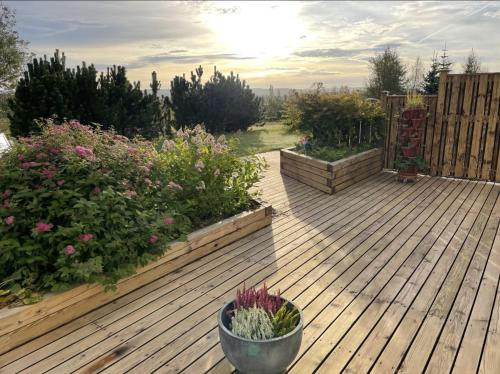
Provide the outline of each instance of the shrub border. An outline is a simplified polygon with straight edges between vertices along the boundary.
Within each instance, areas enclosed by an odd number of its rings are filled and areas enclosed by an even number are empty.
[[[108,303],[164,276],[182,267],[262,228],[271,224],[272,220],[272,205],[259,201],[255,201],[260,205],[252,210],[243,212],[214,224],[195,231],[188,235],[187,241],[183,242],[178,241],[171,244],[168,251],[159,259],[137,270],[136,274],[119,281],[115,291],[105,291],[103,286],[98,284],[87,284],[81,285],[64,292],[45,295],[43,300],[36,304],[14,308],[5,308],[0,311],[0,355],[16,347],[48,332]]]
[[[332,194],[368,177],[381,171],[383,167],[383,162],[384,148],[376,148],[332,162],[328,162],[298,153],[294,151],[294,147],[283,149],[280,152],[280,169],[281,173],[299,181],[329,194]]]

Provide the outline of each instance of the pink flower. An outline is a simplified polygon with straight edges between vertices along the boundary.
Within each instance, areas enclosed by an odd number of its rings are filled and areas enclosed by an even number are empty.
[[[174,223],[174,219],[170,216],[166,216],[168,217],[165,217],[163,222],[164,222],[165,225],[172,225]]]
[[[182,186],[181,186],[178,184],[172,181],[171,180],[168,184],[168,188],[175,190],[181,191],[183,190]]]
[[[47,157],[46,156],[44,153],[38,153],[38,155],[37,153],[35,157],[36,159],[37,160],[41,160]]]
[[[133,190],[127,190],[126,192],[125,190],[125,195],[126,193],[127,197],[132,198],[137,196],[137,192]]]
[[[82,157],[88,160],[94,160],[95,158],[93,152],[94,151],[90,148],[85,147],[81,146],[76,146],[75,149],[75,153],[81,157]]]
[[[79,239],[85,242],[87,242],[94,238],[93,234],[89,233],[84,233],[79,236]]]
[[[101,189],[97,186],[92,190],[92,193],[97,195],[97,194],[101,193]]]
[[[41,173],[42,173],[43,176],[49,179],[53,177],[55,174],[56,173],[52,170],[47,169],[43,169]]]
[[[154,183],[150,180],[152,179],[146,178],[145,177],[144,182],[148,185],[150,186]]]
[[[8,190],[4,192],[1,195],[2,198],[5,199],[9,198],[11,196],[11,192]]]
[[[5,199],[2,206],[4,207],[2,208],[9,209],[10,207],[10,202],[7,198],[6,201]]]
[[[76,251],[73,245],[67,245],[64,249],[64,250],[67,255],[71,255],[75,253]]]
[[[35,162],[25,162],[21,164],[21,168],[26,169],[28,169],[34,167],[40,166],[42,164]]]
[[[137,149],[132,147],[128,147],[127,150],[128,153],[130,154],[134,154],[138,152],[138,150]]]
[[[56,148],[52,148],[48,151],[53,155],[56,155],[60,153],[60,150]]]
[[[42,223],[44,222],[38,222],[36,226],[36,231],[39,233],[46,232],[51,230],[53,226],[52,224]]]
[[[156,243],[158,239],[159,238],[155,235],[151,235],[149,239],[149,242],[152,244]]]
[[[18,154],[17,159],[20,161],[25,161],[25,157],[24,154]]]
[[[66,180],[60,180],[56,182],[58,186],[60,186],[64,185],[65,181]]]
[[[11,225],[13,224],[15,220],[14,216],[10,216],[6,217],[4,221],[7,225]]]

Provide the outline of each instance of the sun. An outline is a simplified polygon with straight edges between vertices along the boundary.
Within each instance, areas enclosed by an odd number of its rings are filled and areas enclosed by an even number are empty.
[[[246,57],[270,58],[280,56],[285,56],[295,51],[305,37],[306,29],[299,17],[299,3],[269,2],[240,2],[236,3],[218,3],[224,4],[224,8],[230,11],[220,11],[209,14],[206,21],[215,34],[218,42],[224,51]]]

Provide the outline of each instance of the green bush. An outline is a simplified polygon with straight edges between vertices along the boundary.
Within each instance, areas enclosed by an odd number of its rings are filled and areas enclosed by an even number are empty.
[[[319,89],[313,91],[301,93],[296,92],[288,98],[285,107],[285,123],[295,130],[299,130],[307,134],[311,135],[313,143],[319,146],[338,147],[346,146],[350,147],[355,144],[377,144],[382,139],[384,114],[379,104],[366,100],[359,93],[346,92],[334,93],[324,92]]]
[[[230,148],[223,140],[217,141],[199,128],[178,134],[159,152],[150,142],[129,139],[111,132],[96,130],[74,121],[60,125],[49,123],[43,126],[40,135],[20,139],[0,160],[0,279],[12,286],[23,287],[35,290],[60,289],[82,282],[96,282],[112,284],[122,277],[132,274],[137,265],[143,265],[164,253],[168,242],[182,238],[190,231],[249,207],[252,200],[248,188],[258,180],[261,164],[255,159],[241,160],[233,155]]]
[[[247,130],[249,126],[259,121],[260,117],[260,100],[253,92],[245,81],[240,80],[239,76],[232,73],[226,76],[214,68],[214,74],[202,85],[203,70],[201,66],[191,75],[191,79],[187,80],[184,76],[176,76],[171,82],[169,106],[175,113],[175,123],[178,128],[191,128],[200,123],[204,124],[207,130],[212,133],[233,132],[240,130]]]
[[[108,68],[106,73],[99,74],[93,65],[83,64],[72,70],[66,67],[64,54],[60,55],[57,50],[53,57],[49,59],[45,58],[33,59],[18,82],[14,96],[9,104],[11,111],[9,115],[12,136],[27,136],[32,133],[38,133],[40,129],[36,125],[36,120],[43,118],[52,118],[60,123],[67,119],[77,119],[83,123],[100,123],[103,129],[114,129],[117,133],[128,136],[140,135],[149,139],[170,131],[164,100],[157,96],[158,82],[154,73],[151,93],[142,91],[139,82],[132,83],[127,79],[125,66]]]

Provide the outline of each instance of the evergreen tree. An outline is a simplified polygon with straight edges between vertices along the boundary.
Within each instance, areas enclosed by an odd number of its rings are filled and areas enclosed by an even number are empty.
[[[428,95],[434,95],[438,93],[439,85],[439,62],[437,61],[437,57],[434,53],[430,67],[429,71],[425,74],[422,87],[425,94]]]
[[[239,76],[232,73],[226,77],[214,67],[214,73],[205,84],[200,83],[204,71],[201,66],[191,73],[191,81],[186,80],[184,76],[177,76],[172,80],[169,105],[175,114],[175,123],[178,128],[191,127],[197,124],[204,124],[207,130],[214,133],[229,131],[245,130],[252,124],[258,121],[260,117],[260,100],[252,91],[245,81],[240,80]]]
[[[473,74],[482,72],[481,71],[481,63],[479,58],[475,53],[473,49],[472,49],[470,53],[467,57],[465,62],[463,66],[464,72],[464,73],[469,74]]]
[[[105,129],[113,128],[120,134],[128,136],[141,135],[147,137],[152,137],[168,129],[164,125],[164,119],[162,115],[163,103],[156,95],[141,91],[140,82],[132,83],[127,80],[125,67],[114,66],[98,76],[95,66],[84,63],[74,69],[66,68],[64,54],[56,50],[53,58],[34,59],[28,64],[23,76],[18,82],[15,94],[9,105],[11,112],[9,117],[11,124],[11,133],[15,136],[26,135],[39,130],[34,121],[38,119],[52,117],[57,123],[67,119],[76,119],[86,124],[98,123]],[[158,81],[154,85],[159,87]]]
[[[450,59],[449,57],[451,56],[447,55],[446,42],[442,51],[444,53],[440,56],[439,69],[439,70],[446,71],[451,71],[453,63]]]
[[[406,69],[397,51],[389,47],[384,50],[384,52],[369,59],[371,74],[368,81],[367,90],[367,94],[371,97],[378,98],[383,91],[388,91],[392,94],[401,94],[405,93],[406,79]]]

